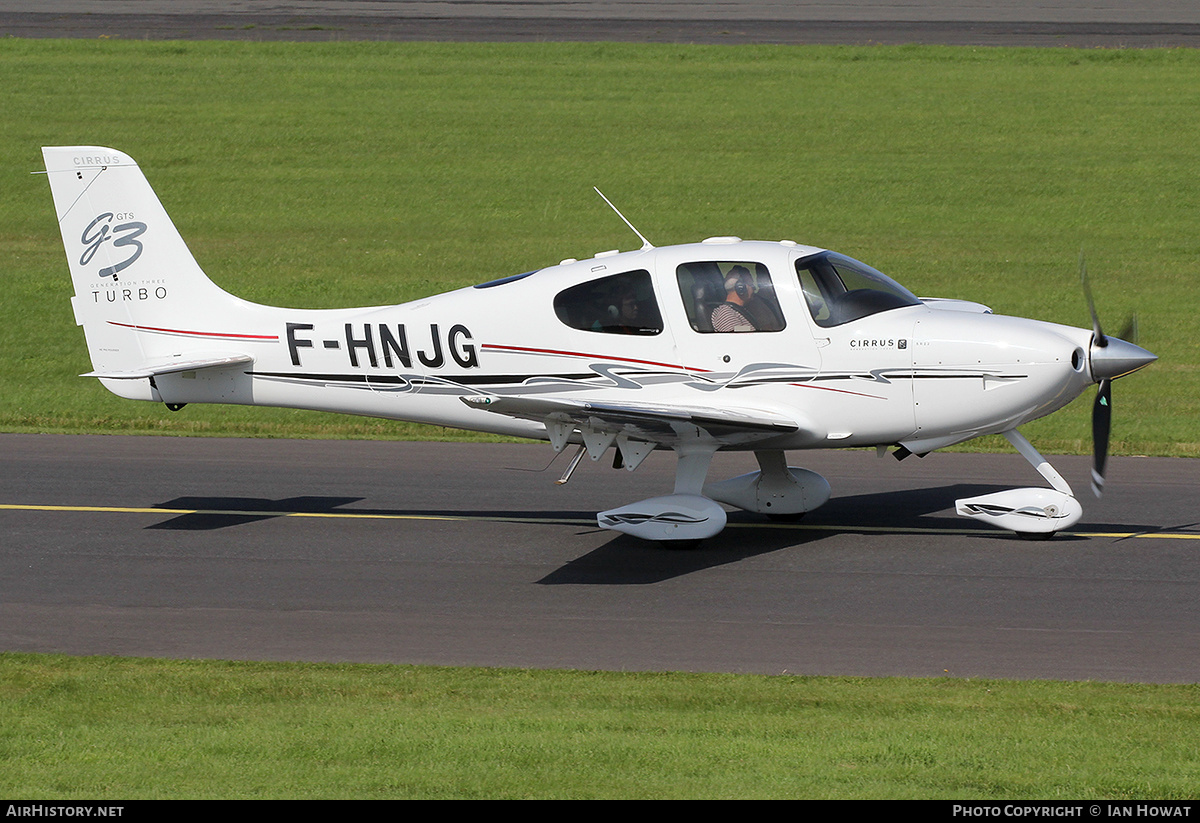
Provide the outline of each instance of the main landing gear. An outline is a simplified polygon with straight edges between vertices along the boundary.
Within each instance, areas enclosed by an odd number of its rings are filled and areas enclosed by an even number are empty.
[[[787,466],[784,452],[775,450],[754,452],[761,469],[724,481],[704,484],[715,449],[710,447],[677,449],[678,460],[674,493],[641,501],[600,513],[597,522],[602,527],[676,547],[693,546],[723,530],[727,521],[726,512],[718,503],[725,503],[741,509],[773,516],[799,516],[824,504],[830,498],[830,486],[824,478],[811,471]]]

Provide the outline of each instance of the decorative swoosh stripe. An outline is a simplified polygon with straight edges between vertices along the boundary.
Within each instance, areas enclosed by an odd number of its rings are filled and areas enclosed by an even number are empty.
[[[575,382],[598,379],[603,376],[592,373],[578,374],[544,375],[495,375],[481,376],[463,375],[457,376],[452,380],[434,375],[409,375],[383,374],[275,372],[252,371],[247,373],[253,376],[319,382],[404,385],[416,382],[462,385],[494,385],[521,384],[533,379],[541,379],[550,378]]]
[[[151,333],[175,335],[189,337],[202,337],[226,340],[232,340],[268,342],[276,342],[280,339],[278,335],[257,335],[221,332],[206,332],[190,330],[170,329],[107,321],[111,325]]]
[[[623,388],[634,391],[645,387],[638,379],[676,375],[687,385],[700,391],[731,390],[766,385],[779,384],[881,400],[887,399],[882,395],[835,386],[829,383],[888,383],[895,380],[999,379],[1018,379],[1028,376],[1023,374],[1003,374],[939,369],[926,371],[820,373],[800,366],[779,372],[780,366],[757,369],[751,366],[734,376],[725,376],[709,371],[713,379],[704,378],[683,368],[649,361],[636,361],[626,358],[609,358],[607,362],[621,360],[663,367],[666,371],[639,369],[620,370],[601,368],[606,362],[594,363],[592,372],[545,374],[462,374],[451,376],[428,374],[326,373],[248,371],[254,377],[312,383],[338,383],[373,390],[421,386],[438,387],[443,390],[494,387],[506,396],[513,391],[498,389],[503,386],[524,388],[520,395],[546,395],[591,388]],[[566,356],[591,357],[591,355],[562,353]]]
[[[542,348],[512,346],[484,343],[481,348],[486,351],[494,351],[517,354],[534,354],[583,358],[604,361],[613,361],[652,366],[671,369],[704,372],[709,370],[690,368],[680,365],[640,359],[580,352]]]

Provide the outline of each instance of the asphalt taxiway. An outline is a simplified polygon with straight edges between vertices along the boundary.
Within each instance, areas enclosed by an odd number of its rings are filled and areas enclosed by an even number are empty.
[[[199,39],[316,41],[359,40],[424,41],[610,41],[726,44],[749,43],[794,44],[946,44],[984,46],[1200,47],[1200,14],[1193,0],[1038,0],[908,0],[881,4],[872,0],[827,0],[799,3],[789,0],[395,0],[292,0],[280,3],[225,0],[7,0],[0,9],[0,36],[147,39]]]
[[[797,453],[791,459],[828,477],[835,499],[797,524],[783,525],[735,512],[728,530],[692,551],[671,550],[595,528],[594,512],[670,490],[674,461],[656,452],[634,474],[587,461],[565,487],[553,484],[565,464],[545,445],[246,440],[0,434],[0,647],[7,650],[191,658],[383,662],[621,670],[675,670],[815,674],[1037,678],[1159,682],[1200,681],[1200,568],[1199,461],[1146,458],[1114,459],[1105,499],[1084,498],[1085,518],[1071,533],[1034,543],[954,515],[954,498],[1041,481],[1020,456],[939,454],[899,462],[864,451]],[[1086,496],[1088,459],[1060,456],[1053,463]],[[747,455],[719,455],[712,476],[733,475],[753,466]]]

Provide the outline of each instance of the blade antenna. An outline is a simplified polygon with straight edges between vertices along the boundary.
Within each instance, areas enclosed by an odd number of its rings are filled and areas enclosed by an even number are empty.
[[[594,189],[605,202],[621,219],[642,241],[642,250],[652,249],[655,247],[641,233],[615,206],[597,187],[593,187]]]

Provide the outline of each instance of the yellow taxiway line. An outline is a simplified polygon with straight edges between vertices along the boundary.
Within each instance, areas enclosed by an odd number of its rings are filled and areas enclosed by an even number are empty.
[[[551,523],[575,525],[594,525],[596,520],[546,517],[508,517],[500,515],[407,514],[376,512],[317,512],[163,508],[148,507],[76,506],[35,504],[0,504],[0,510],[90,513],[147,514],[173,516],[196,515],[220,515],[225,516],[315,518],[359,520],[398,520],[465,521],[528,523]],[[730,528],[756,528],[810,531],[905,534],[956,534],[985,535],[1003,533],[992,529],[962,529],[786,523],[729,523]],[[1200,540],[1200,532],[1164,531],[1118,532],[1078,532],[1060,532],[1060,534],[1083,538]]]

